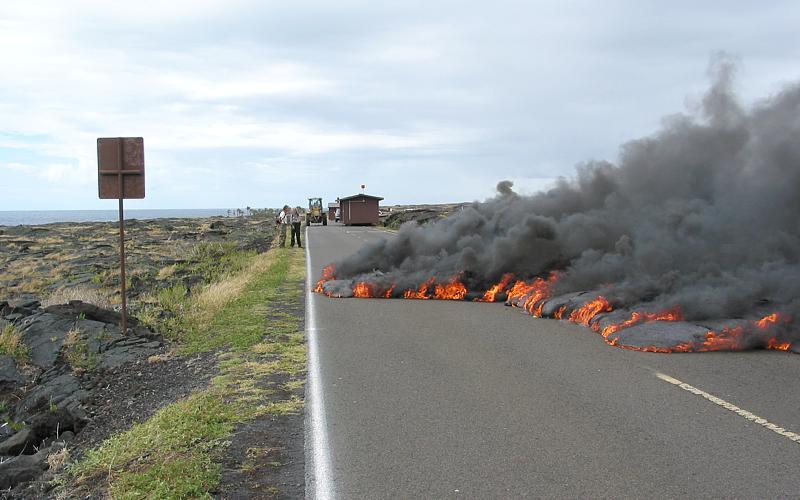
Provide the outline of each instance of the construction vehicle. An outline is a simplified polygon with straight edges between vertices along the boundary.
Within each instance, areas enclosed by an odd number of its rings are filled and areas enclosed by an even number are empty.
[[[315,223],[322,223],[323,226],[327,226],[327,217],[323,209],[322,198],[309,198],[309,209],[306,215],[306,226],[310,226],[312,222]]]

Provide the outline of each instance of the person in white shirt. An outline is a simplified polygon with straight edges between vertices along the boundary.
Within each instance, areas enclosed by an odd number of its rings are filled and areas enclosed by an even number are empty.
[[[277,246],[281,248],[285,246],[286,242],[286,233],[290,224],[290,220],[289,205],[284,205],[276,220],[276,226],[277,226],[279,241]]]

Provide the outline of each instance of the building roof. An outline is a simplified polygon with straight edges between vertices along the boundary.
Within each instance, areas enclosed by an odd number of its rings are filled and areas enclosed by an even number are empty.
[[[359,198],[366,198],[380,200],[378,201],[385,199],[382,197],[380,197],[361,193],[361,194],[354,195],[346,197],[340,198],[340,202],[351,200]]]
[[[328,204],[328,208],[339,208],[339,203],[333,202]]]

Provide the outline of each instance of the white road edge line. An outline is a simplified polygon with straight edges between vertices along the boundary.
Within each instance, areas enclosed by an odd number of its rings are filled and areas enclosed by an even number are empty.
[[[315,309],[314,311],[315,296],[312,286],[312,273],[308,227],[305,229],[305,249],[307,269],[306,290],[306,330],[308,346],[307,377],[306,450],[306,457],[310,457],[311,464],[307,464],[306,473],[306,497],[321,500],[334,499],[335,495],[331,478],[331,463],[323,392],[322,391]]]
[[[800,434],[792,432],[752,413],[724,400],[672,377],[671,376],[656,372],[655,374],[658,378],[693,394],[698,395],[717,405],[735,413],[744,418],[768,429],[795,442],[800,443]]]

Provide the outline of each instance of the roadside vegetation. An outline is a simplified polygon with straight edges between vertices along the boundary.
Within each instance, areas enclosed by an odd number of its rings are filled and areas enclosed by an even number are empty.
[[[62,492],[92,491],[101,483],[113,498],[188,498],[205,497],[219,486],[222,472],[220,461],[237,426],[255,419],[302,412],[306,356],[301,310],[305,265],[303,252],[275,249],[260,254],[225,243],[211,243],[197,246],[184,262],[167,266],[156,272],[165,285],[140,297],[135,307],[137,318],[175,343],[172,356],[215,353],[219,371],[207,387],[158,411],[150,419],[108,439],[76,462],[69,464],[60,478]],[[75,344],[76,358],[81,356],[80,346]],[[150,359],[151,364],[160,362],[163,356]],[[187,283],[186,276],[192,276],[195,281]]]
[[[17,364],[22,364],[28,361],[30,355],[29,350],[22,340],[19,332],[16,326],[10,323],[3,326],[0,330],[0,353],[9,356],[14,359]]]

